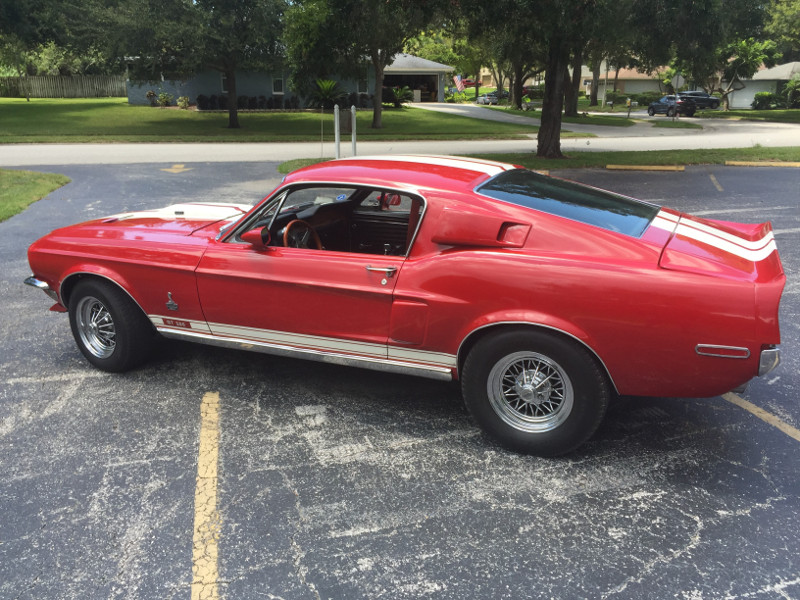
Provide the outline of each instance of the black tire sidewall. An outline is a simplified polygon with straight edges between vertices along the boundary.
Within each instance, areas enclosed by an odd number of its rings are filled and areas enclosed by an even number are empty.
[[[570,452],[583,443],[595,432],[605,414],[610,398],[610,389],[604,373],[588,351],[576,343],[557,336],[535,331],[509,331],[490,336],[477,343],[468,356],[463,368],[462,391],[465,403],[470,413],[487,435],[502,445],[515,451],[542,456],[556,456]],[[487,385],[489,374],[496,363],[507,355],[520,351],[533,351],[548,357],[559,365],[570,379],[574,396],[572,409],[566,420],[554,429],[546,432],[529,432],[521,431],[505,423],[491,406]]]
[[[69,302],[69,317],[72,334],[79,349],[86,359],[96,367],[109,372],[119,372],[128,370],[140,363],[146,358],[153,335],[149,322],[138,307],[128,295],[114,284],[96,279],[88,279],[78,283],[71,294]],[[85,345],[80,335],[77,320],[77,308],[81,299],[89,296],[95,298],[105,306],[111,316],[115,331],[115,347],[110,356],[104,358],[94,355]]]

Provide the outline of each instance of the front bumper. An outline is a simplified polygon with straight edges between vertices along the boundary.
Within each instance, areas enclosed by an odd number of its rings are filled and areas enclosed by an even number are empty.
[[[57,302],[59,301],[57,292],[51,288],[47,283],[36,278],[32,275],[24,280],[24,283],[33,287],[40,289],[46,293],[50,298]]]

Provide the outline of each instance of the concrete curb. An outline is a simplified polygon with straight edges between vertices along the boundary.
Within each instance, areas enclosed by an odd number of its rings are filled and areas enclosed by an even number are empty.
[[[649,165],[651,166],[643,165],[606,165],[606,169],[611,170],[652,171],[661,171],[680,172],[685,171],[685,166],[671,165]]]
[[[767,161],[725,161],[725,166],[735,166],[758,167],[777,167],[800,168],[800,162]]]

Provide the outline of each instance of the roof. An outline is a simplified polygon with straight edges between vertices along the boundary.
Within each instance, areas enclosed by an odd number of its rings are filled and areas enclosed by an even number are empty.
[[[454,71],[454,67],[450,66],[408,54],[402,53],[394,56],[393,62],[384,69],[385,73],[411,72],[424,73],[430,73],[449,72]]]
[[[800,61],[795,61],[776,66],[772,68],[762,70],[755,74],[751,79],[754,80],[771,80],[786,81],[791,80],[794,75],[800,74]]]
[[[301,169],[290,174],[285,179],[286,183],[301,181],[325,181],[330,182],[345,181],[367,185],[386,186],[395,188],[402,187],[415,190],[428,189],[443,189],[470,192],[480,183],[504,171],[516,169],[513,165],[493,161],[445,156],[411,155],[378,155],[353,157],[320,163]]]

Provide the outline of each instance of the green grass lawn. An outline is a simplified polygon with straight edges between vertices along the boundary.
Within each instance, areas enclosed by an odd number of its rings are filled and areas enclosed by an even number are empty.
[[[30,102],[20,99],[0,98],[0,143],[75,142],[277,142],[318,141],[323,134],[326,140],[333,140],[333,115],[314,112],[287,112],[239,113],[240,129],[227,129],[227,113],[212,113],[128,105],[126,99],[34,99]],[[407,107],[399,109],[387,108],[383,111],[383,129],[371,129],[372,110],[364,110],[357,113],[357,130],[359,140],[437,139],[442,140],[501,139],[517,138],[537,133],[538,127],[479,120]]]
[[[723,164],[728,160],[751,161],[769,161],[800,162],[800,146],[771,148],[757,147],[733,149],[671,150],[623,152],[575,152],[562,159],[550,159],[538,158],[532,153],[498,154],[476,154],[475,157],[521,165],[533,169],[556,169],[604,167],[609,164],[622,165],[670,165]]]
[[[787,123],[800,123],[800,109],[781,109],[776,110],[732,110],[728,111],[716,110],[715,111],[707,110],[698,112],[696,116],[702,118],[723,118],[741,120],[748,120],[765,121]]]
[[[575,168],[605,168],[607,164],[644,166],[657,165],[723,164],[727,160],[800,162],[800,146],[796,147],[724,149],[657,151],[575,152],[563,159],[550,159],[538,158],[532,153],[497,154],[493,153],[468,155],[473,157],[519,165],[532,169],[543,170],[551,170]],[[298,159],[285,162],[279,166],[279,172],[285,173],[330,159]]]
[[[680,129],[678,128],[691,129],[703,129],[702,125],[689,121],[683,118],[674,121],[668,118],[660,119],[649,121],[653,127],[662,128],[673,128]]]
[[[48,195],[48,194],[71,181],[67,176],[56,174],[49,174],[27,171],[0,169],[0,222],[4,221],[27,208],[30,204]]]

